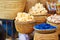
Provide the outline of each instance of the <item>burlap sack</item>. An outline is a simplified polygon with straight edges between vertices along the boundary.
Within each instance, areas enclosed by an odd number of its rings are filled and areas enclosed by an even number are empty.
[[[58,40],[58,36],[57,32],[49,34],[43,34],[36,32],[35,32],[34,36],[34,40]]]
[[[25,6],[26,0],[0,0],[0,18],[5,19],[14,19],[16,16],[17,12],[20,12],[18,11],[22,12],[23,11]]]

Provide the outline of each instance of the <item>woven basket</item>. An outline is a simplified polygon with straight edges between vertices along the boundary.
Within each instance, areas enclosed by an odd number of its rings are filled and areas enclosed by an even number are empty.
[[[19,11],[22,12],[23,11],[25,6],[26,0],[0,0],[0,18],[5,19],[14,19],[16,16],[18,11],[19,13]]]
[[[25,10],[25,12],[29,12],[29,9],[33,6],[39,1],[37,0],[27,0]]]
[[[36,19],[36,24],[38,24],[46,22],[46,17],[48,16],[44,15],[34,15],[35,21]]]
[[[34,40],[58,40],[58,35],[55,31],[55,33],[47,34],[41,34],[37,32],[35,32],[34,36]]]
[[[59,35],[60,33],[60,23],[58,24],[59,23],[54,23],[46,21],[48,22],[46,23],[53,25],[53,26],[57,26],[57,31]]]
[[[34,28],[33,30],[33,26],[35,25],[35,22],[30,22],[32,23],[28,22],[25,23],[24,21],[24,23],[20,22],[19,22],[16,20],[15,22],[16,30],[21,33],[27,34],[33,32]]]

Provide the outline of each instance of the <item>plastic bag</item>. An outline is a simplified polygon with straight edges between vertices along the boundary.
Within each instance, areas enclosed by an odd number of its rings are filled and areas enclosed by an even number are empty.
[[[19,33],[19,40],[29,40],[29,38],[28,34],[25,34]]]

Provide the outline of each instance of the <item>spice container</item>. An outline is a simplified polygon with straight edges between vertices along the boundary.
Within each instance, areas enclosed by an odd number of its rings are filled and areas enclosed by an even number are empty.
[[[52,33],[56,31],[56,27],[49,24],[43,23],[41,24],[37,24],[39,25],[34,26],[34,28],[36,31],[37,32],[44,34]]]
[[[34,27],[35,31],[36,30],[34,34],[34,40],[58,40],[58,35],[56,31],[56,27],[49,24],[43,23],[41,24],[39,24]]]
[[[45,23],[46,21],[46,19],[47,15],[33,15],[36,21],[36,24]]]
[[[59,14],[60,16],[60,3],[57,3],[56,5],[57,11],[56,9],[57,14]]]
[[[47,23],[57,27],[57,33],[60,34],[60,15],[58,15],[54,14],[56,15],[52,15],[47,18]]]
[[[44,8],[43,4],[39,3],[36,3],[38,4],[34,4],[36,5],[34,6],[29,10],[29,14],[33,15],[36,21],[36,24],[45,23],[46,21],[47,14],[47,10]]]
[[[16,30],[20,33],[27,34],[33,32],[34,29],[33,28],[34,24],[35,26],[35,21],[33,16],[29,14],[25,13],[18,13],[15,21]]]
[[[53,14],[57,13],[56,12],[56,0],[47,0],[46,5],[46,7],[48,11],[48,13]]]
[[[29,12],[29,9],[33,6],[39,1],[37,0],[27,0],[25,8],[25,12]]]

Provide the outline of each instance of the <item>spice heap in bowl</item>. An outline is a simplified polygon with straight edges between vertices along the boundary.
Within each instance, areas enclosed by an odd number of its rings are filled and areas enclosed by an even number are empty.
[[[33,16],[24,12],[19,12],[17,15],[15,22],[16,30],[20,33],[27,34],[33,32],[34,29],[33,28],[34,24],[35,26],[35,21]]]
[[[47,23],[53,25],[53,26],[57,26],[57,31],[59,35],[60,33],[60,15],[55,14],[50,16],[47,18]]]
[[[25,22],[34,21],[34,17],[31,15],[24,12],[21,12],[17,14],[16,20],[18,20],[20,22]]]
[[[42,33],[51,33],[56,31],[56,27],[46,23],[42,23],[42,24],[35,25],[34,28],[37,32]]]
[[[47,18],[47,21],[55,23],[60,23],[60,15],[54,14],[56,15],[52,15]]]
[[[31,9],[30,7],[29,14],[33,15],[36,21],[36,24],[38,24],[46,22],[46,16],[47,18],[46,14],[47,16],[47,11],[44,7],[43,4],[37,3],[37,5],[36,3],[34,7],[33,5]]]
[[[34,5],[36,6],[32,6],[32,7],[29,11],[30,14],[35,15],[47,15],[47,11],[44,7],[43,4],[38,3],[36,4]]]

